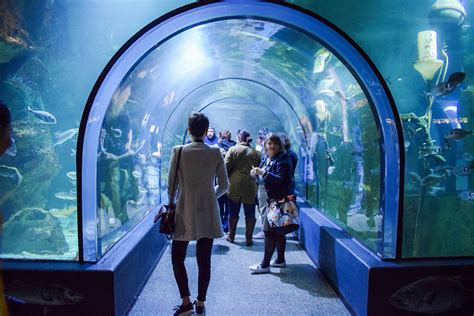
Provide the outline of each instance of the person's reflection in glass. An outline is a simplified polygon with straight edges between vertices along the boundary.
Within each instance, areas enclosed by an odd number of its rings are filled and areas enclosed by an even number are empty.
[[[121,112],[114,116],[106,118],[102,132],[100,142],[100,156],[104,158],[101,162],[101,168],[104,172],[102,179],[105,179],[104,192],[106,196],[110,198],[114,212],[113,217],[114,227],[119,226],[129,220],[125,205],[128,200],[135,200],[138,195],[138,187],[134,180],[132,173],[134,169],[134,156],[136,152],[132,149],[133,133],[130,116],[126,113]],[[117,218],[119,222],[115,221]]]

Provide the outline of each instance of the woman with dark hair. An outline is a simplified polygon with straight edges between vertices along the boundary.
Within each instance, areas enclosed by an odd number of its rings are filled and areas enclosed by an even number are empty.
[[[286,134],[282,132],[278,134],[280,137],[282,141],[283,146],[286,152],[289,156],[292,163],[292,170],[291,174],[292,178],[292,185],[291,185],[293,192],[295,189],[295,173],[298,161],[298,157],[296,153],[291,149],[291,142],[289,138]]]
[[[290,157],[285,151],[280,137],[276,134],[269,134],[265,141],[264,146],[267,157],[263,159],[261,165],[252,169],[251,175],[260,177],[264,184],[268,197],[268,203],[276,200],[280,200],[294,193],[291,187],[291,181],[292,163]],[[270,273],[270,267],[286,268],[286,264],[285,257],[286,239],[285,235],[279,233],[271,229],[264,213],[264,221],[263,230],[265,235],[264,240],[264,257],[261,263],[250,267],[251,272],[255,274]],[[275,247],[277,251],[277,259],[271,262]],[[267,213],[269,208],[267,207]]]
[[[175,230],[173,234],[172,248],[172,263],[174,273],[182,300],[182,304],[175,307],[175,315],[190,315],[194,309],[191,303],[186,269],[184,264],[189,241],[196,240],[196,257],[199,269],[197,301],[195,303],[197,316],[205,313],[204,307],[211,274],[211,253],[214,239],[223,236],[217,198],[226,193],[229,187],[229,183],[222,155],[219,148],[209,146],[203,142],[209,127],[209,119],[203,113],[193,113],[188,120],[188,130],[192,139],[191,143],[173,148],[170,162],[168,186],[169,202],[168,209],[176,209],[175,218]],[[178,200],[175,207],[173,194],[177,186]],[[214,186],[217,177],[217,187]]]
[[[253,244],[252,237],[254,228],[256,223],[255,210],[255,199],[257,192],[257,185],[254,179],[249,175],[252,168],[260,163],[260,156],[258,152],[250,146],[252,140],[249,133],[242,129],[238,134],[238,144],[230,148],[227,153],[225,159],[226,168],[230,179],[229,200],[230,209],[229,224],[229,234],[227,240],[232,243],[234,242],[239,215],[242,204],[244,209],[245,217],[246,230],[245,234],[246,238],[246,243],[249,247]]]

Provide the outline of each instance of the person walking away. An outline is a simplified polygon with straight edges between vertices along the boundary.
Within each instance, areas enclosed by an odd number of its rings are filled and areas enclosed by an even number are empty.
[[[204,139],[204,143],[210,146],[218,146],[219,140],[217,136],[216,137],[215,128],[211,126],[208,128],[207,135]]]
[[[226,168],[230,178],[229,203],[230,207],[229,230],[228,241],[234,243],[237,226],[239,218],[240,209],[243,203],[245,217],[246,230],[245,232],[247,246],[253,245],[252,236],[256,221],[255,212],[255,199],[257,191],[257,185],[254,178],[250,177],[250,172],[253,167],[259,164],[260,160],[260,154],[250,146],[251,141],[250,134],[244,130],[238,132],[238,144],[230,148],[227,153],[225,159]]]
[[[298,159],[298,155],[291,148],[291,142],[288,136],[284,133],[279,133],[279,135],[282,141],[283,146],[286,152],[289,156],[292,163],[292,167],[291,174],[292,182],[291,187],[293,192],[294,192],[296,188],[295,179],[295,172],[297,167]]]
[[[224,233],[228,233],[229,229],[228,227],[229,225],[228,220],[229,222],[229,207],[230,209],[228,196],[229,195],[225,194],[218,198],[218,200],[222,225]],[[231,132],[227,130],[228,131],[223,131],[219,132],[219,146],[224,157],[229,149],[231,147],[235,146],[236,142],[231,139]]]
[[[291,188],[291,177],[292,165],[290,157],[285,151],[280,137],[275,134],[269,134],[265,142],[265,150],[270,160],[268,164],[263,164],[259,167],[252,168],[251,175],[261,177],[264,183],[269,200],[268,203],[277,200],[281,200],[286,197],[294,194]],[[271,229],[264,213],[264,225],[263,229],[265,234],[264,243],[264,257],[261,263],[251,266],[250,269],[253,274],[270,273],[270,266],[282,268],[286,267],[285,253],[286,243],[286,239],[285,235],[279,234]],[[277,253],[277,260],[271,261],[276,247]],[[268,205],[266,211],[268,213]]]
[[[264,184],[258,182],[257,201],[257,205],[260,218],[261,222],[261,227],[260,231],[256,233],[253,237],[255,239],[264,239],[263,224],[264,219],[263,214],[265,214],[267,203],[268,196],[267,196]],[[262,161],[266,161],[266,157],[264,147],[264,143],[267,136],[270,132],[268,128],[264,127],[259,129],[256,143],[256,150],[260,153]]]
[[[175,308],[175,315],[192,315],[194,306],[191,302],[186,269],[184,264],[187,250],[190,241],[196,240],[196,255],[198,267],[198,294],[197,299],[194,303],[197,315],[204,315],[205,311],[204,305],[211,275],[211,252],[214,238],[219,238],[223,236],[218,206],[217,198],[226,193],[229,187],[229,182],[223,158],[219,148],[207,146],[204,142],[209,126],[209,119],[203,113],[192,113],[188,120],[188,130],[193,142],[189,144],[173,147],[172,152],[169,171],[168,190],[170,209],[176,209],[175,218],[175,231],[172,238],[172,264],[175,277],[183,303]],[[178,195],[176,207],[173,203],[174,199],[171,195],[176,184]],[[178,169],[177,179],[174,177]],[[214,186],[217,177],[217,187]]]

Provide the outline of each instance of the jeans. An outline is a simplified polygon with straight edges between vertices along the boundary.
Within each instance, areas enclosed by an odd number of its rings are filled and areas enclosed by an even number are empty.
[[[197,299],[200,301],[205,301],[211,275],[211,255],[213,243],[213,239],[209,238],[202,238],[197,241],[196,248],[196,255],[199,273],[198,274],[198,294]],[[185,261],[187,249],[190,241],[181,241],[173,240],[172,245],[172,262],[174,275],[177,283],[181,298],[190,296],[187,273],[185,266]]]
[[[229,210],[230,206],[229,205],[229,199],[227,195],[226,194],[218,198],[219,207],[220,211],[221,220],[223,228],[223,229],[226,233],[228,230],[228,226]]]
[[[264,258],[261,264],[262,268],[266,268],[270,266],[270,262],[276,247],[277,253],[277,257],[276,262],[281,263],[285,262],[286,236],[277,233],[272,231],[265,231],[264,248]]]
[[[255,213],[255,204],[252,204],[241,203],[241,201],[237,202],[229,198],[230,214],[230,218],[238,218],[239,216],[241,205],[243,204],[244,212],[246,220],[247,219],[254,219],[256,218]]]

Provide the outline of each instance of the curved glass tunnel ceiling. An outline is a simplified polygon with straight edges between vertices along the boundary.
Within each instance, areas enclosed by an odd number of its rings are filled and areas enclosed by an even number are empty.
[[[127,174],[144,174],[144,181],[138,181],[115,202],[108,196],[113,189],[107,189],[107,183],[120,180],[119,173],[105,172],[111,168],[100,154],[96,159],[97,175],[92,189],[87,185],[92,179],[83,171],[84,189],[82,194],[84,206],[98,210],[94,215],[83,213],[83,222],[99,222],[97,235],[85,230],[84,241],[85,260],[94,260],[106,251],[145,215],[140,211],[127,209],[131,202],[140,204],[140,210],[149,209],[166,198],[167,172],[171,147],[184,141],[188,114],[193,111],[205,111],[219,130],[228,129],[235,134],[238,128],[248,128],[254,135],[260,127],[268,127],[275,131],[285,131],[291,138],[300,158],[297,178],[302,189],[300,194],[314,205],[322,210],[373,250],[381,253],[380,247],[390,248],[386,253],[393,253],[394,229],[386,225],[386,232],[382,232],[383,202],[382,196],[384,165],[379,125],[389,121],[374,115],[371,98],[367,96],[350,70],[331,52],[313,37],[299,30],[263,19],[231,17],[205,23],[181,30],[150,48],[125,73],[120,62],[110,70],[124,73],[119,85],[112,89],[107,77],[98,91],[90,113],[84,143],[96,142],[99,153],[108,151],[106,144],[113,144],[114,135],[111,131],[124,124],[131,129],[131,146],[135,153],[121,169],[129,169]],[[121,214],[110,214],[107,205],[110,200],[123,210]],[[102,122],[99,115],[101,105],[108,101],[108,106]],[[101,124],[102,137],[93,136],[96,122]],[[372,81],[372,89],[378,90],[377,97],[383,93],[381,86]],[[350,221],[345,214],[348,210],[357,216]],[[340,195],[348,196],[345,203],[339,203]],[[119,218],[113,225],[109,225],[111,218]],[[330,176],[338,180],[328,185]],[[84,159],[88,158],[87,146],[83,155]],[[86,198],[91,195],[98,197],[93,201]],[[343,164],[352,166],[344,171]],[[123,58],[131,58],[125,51]]]

